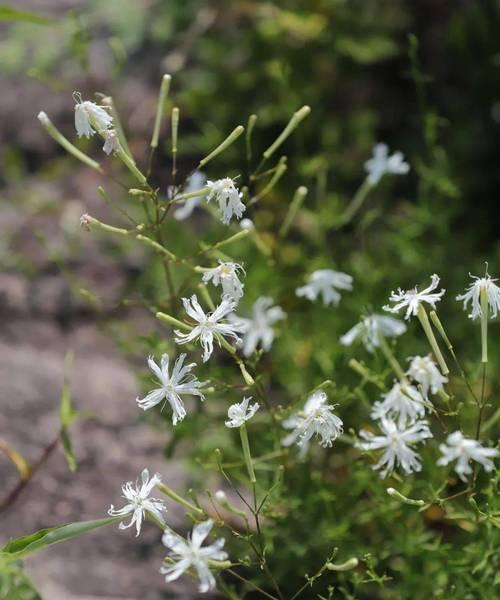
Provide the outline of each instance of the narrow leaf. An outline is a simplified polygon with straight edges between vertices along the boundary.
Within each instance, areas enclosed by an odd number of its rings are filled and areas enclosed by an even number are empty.
[[[0,548],[0,558],[9,559],[16,559],[21,558],[31,553],[42,549],[50,545],[56,544],[81,535],[101,527],[106,526],[120,519],[120,517],[110,517],[97,520],[78,522],[41,530],[30,535],[17,538],[9,542],[2,548]]]
[[[54,22],[54,20],[31,12],[18,10],[14,8],[4,5],[0,5],[0,20],[17,21],[29,22],[42,25],[49,24]]]

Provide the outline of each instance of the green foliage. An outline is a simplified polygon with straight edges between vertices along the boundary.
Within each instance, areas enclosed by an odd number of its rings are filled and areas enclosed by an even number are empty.
[[[24,572],[21,561],[11,561],[0,558],[0,597],[5,600],[42,600],[41,597],[35,589],[30,579]]]

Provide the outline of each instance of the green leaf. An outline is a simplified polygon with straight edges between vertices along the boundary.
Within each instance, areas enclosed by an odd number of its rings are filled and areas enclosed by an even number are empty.
[[[120,519],[120,517],[110,517],[97,520],[78,522],[41,530],[30,535],[17,538],[7,543],[4,547],[0,549],[0,558],[7,559],[17,559],[42,549],[50,545],[56,544],[81,535],[101,527],[106,526]]]
[[[74,454],[70,437],[68,429],[66,427],[62,427],[60,434],[60,439],[68,466],[71,472],[75,472],[77,468],[76,458]]]
[[[41,16],[31,12],[17,10],[17,9],[4,5],[0,5],[0,20],[29,22],[42,25],[49,24],[54,22],[54,20],[46,17]]]
[[[59,413],[60,417],[61,425],[60,439],[69,469],[73,472],[77,469],[77,462],[73,450],[71,440],[69,433],[69,427],[72,423],[80,414],[73,408],[72,397],[68,380],[68,372],[73,359],[73,355],[70,351],[65,357],[64,380],[61,396]]]

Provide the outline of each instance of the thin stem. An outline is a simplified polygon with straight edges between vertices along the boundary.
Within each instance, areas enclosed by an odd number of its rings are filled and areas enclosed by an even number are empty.
[[[481,318],[481,336],[482,358],[482,363],[484,364],[488,362],[488,297],[486,289],[482,285],[480,292]]]
[[[394,355],[389,346],[383,334],[379,333],[379,345],[383,354],[389,363],[391,367],[399,379],[404,383],[408,384],[408,380],[401,366]]]
[[[235,577],[246,584],[250,586],[254,589],[258,591],[266,597],[272,600],[278,600],[277,597],[267,592],[251,581],[246,579],[233,570],[231,569],[226,569],[226,572],[228,572]]]
[[[255,493],[255,486],[256,480],[249,443],[248,434],[245,424],[242,424],[239,429],[243,453],[250,481],[254,488]]]
[[[486,379],[487,363],[483,362],[482,365],[482,374],[481,393],[479,406],[478,419],[476,429],[476,440],[479,440],[481,432],[482,419],[485,403],[485,395]]]
[[[357,191],[350,203],[341,215],[337,227],[341,227],[349,223],[355,215],[361,208],[367,198],[369,191],[374,187],[366,178]]]

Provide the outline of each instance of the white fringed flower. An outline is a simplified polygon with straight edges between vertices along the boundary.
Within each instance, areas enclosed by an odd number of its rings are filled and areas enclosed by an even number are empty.
[[[499,453],[497,449],[483,447],[479,441],[466,438],[460,431],[456,431],[447,437],[446,444],[440,444],[440,450],[443,456],[438,459],[437,465],[444,466],[456,460],[455,471],[463,481],[467,481],[467,476],[472,474],[473,470],[469,462],[472,460],[481,464],[487,472],[491,472],[494,468],[494,464],[491,458],[498,456]]]
[[[105,107],[102,107],[91,101],[83,101],[80,92],[74,92],[73,97],[75,101],[75,127],[79,137],[85,136],[89,138],[97,132],[104,133],[108,128],[112,127],[113,119]]]
[[[399,464],[405,473],[417,472],[421,470],[421,464],[419,456],[410,446],[419,443],[432,436],[426,421],[416,421],[406,428],[397,426],[393,420],[382,418],[379,425],[383,435],[375,435],[371,432],[362,430],[360,435],[366,442],[357,442],[356,446],[362,450],[367,451],[383,449],[384,451],[379,461],[372,468],[376,470],[383,469],[380,474],[382,478],[391,473]]]
[[[386,174],[396,174],[400,175],[407,174],[410,168],[408,163],[404,162],[404,155],[400,152],[396,152],[389,156],[389,150],[387,145],[383,143],[379,143],[374,146],[372,158],[365,162],[365,169],[368,173],[367,180],[372,185],[377,185],[381,179]]]
[[[399,427],[403,426],[414,421],[419,417],[424,417],[426,409],[422,395],[415,387],[396,381],[390,391],[386,394],[382,395],[383,400],[374,404],[371,414],[372,419],[379,419],[384,418],[397,419]]]
[[[371,352],[380,345],[380,336],[389,337],[396,337],[401,335],[406,332],[407,327],[403,321],[390,317],[376,314],[372,314],[364,318],[347,332],[340,338],[340,343],[349,347],[358,338],[361,340],[367,351]]]
[[[323,269],[315,271],[308,277],[308,281],[306,285],[296,289],[296,295],[300,297],[305,297],[314,302],[321,294],[324,305],[338,305],[342,295],[337,291],[337,289],[351,291],[353,279],[350,275],[342,272],[338,272],[330,269]]]
[[[475,276],[471,276],[475,281],[469,286],[464,294],[456,297],[457,301],[463,301],[464,309],[467,309],[468,303],[472,302],[472,310],[468,317],[474,320],[482,316],[481,301],[481,290],[486,294],[487,300],[491,313],[491,318],[495,318],[500,310],[500,288],[494,283],[498,280],[492,278],[487,273],[486,276],[481,278]]]
[[[162,387],[154,389],[150,392],[142,399],[138,398],[136,400],[139,407],[145,410],[152,408],[164,400],[169,403],[172,409],[172,421],[174,426],[186,416],[186,411],[182,399],[182,395],[190,395],[197,396],[203,401],[205,398],[199,388],[203,387],[207,382],[201,382],[192,374],[189,379],[185,379],[191,371],[197,365],[194,363],[183,365],[187,354],[182,354],[176,359],[171,376],[169,373],[169,358],[167,354],[163,354],[161,358],[161,367],[158,366],[152,357],[148,357],[148,364],[151,371],[155,374]]]
[[[319,438],[319,442],[322,447],[330,447],[339,435],[343,433],[343,421],[332,412],[336,405],[330,405],[326,403],[328,398],[325,392],[321,391],[316,391],[307,400],[302,411],[295,414],[283,421],[283,427],[292,430],[282,441],[283,446],[289,446],[295,443],[305,452],[309,445],[311,438],[315,435]]]
[[[236,187],[233,180],[229,177],[214,181],[207,181],[207,187],[210,189],[205,201],[209,202],[214,199],[218,202],[221,215],[221,220],[223,224],[229,224],[234,214],[239,221],[246,209],[245,205],[241,201],[242,195]]]
[[[229,556],[222,549],[226,540],[220,538],[210,545],[202,547],[203,543],[213,527],[213,521],[209,520],[193,526],[192,535],[184,539],[173,531],[167,530],[163,533],[162,542],[170,551],[169,556],[176,562],[161,567],[160,572],[165,575],[165,581],[170,582],[176,580],[191,567],[195,569],[200,580],[199,593],[205,593],[211,590],[215,589],[216,581],[210,570],[209,561],[225,561]]]
[[[184,202],[177,204],[178,208],[173,213],[174,218],[177,220],[185,220],[191,215],[195,208],[199,206],[205,196],[201,195],[195,197],[186,199]],[[191,193],[199,190],[205,186],[206,178],[205,174],[200,171],[195,171],[182,191],[183,194]]]
[[[272,345],[275,336],[273,326],[278,321],[286,318],[286,313],[278,306],[273,306],[273,299],[269,297],[259,297],[254,304],[252,310],[252,314],[250,318],[245,318],[234,315],[231,316],[231,322],[238,326],[243,335],[243,346],[242,351],[245,356],[250,356],[257,348],[259,344],[264,351],[269,351]]]
[[[242,272],[244,275],[244,270],[242,266],[233,262],[226,262],[219,260],[219,266],[204,271],[202,279],[204,283],[212,282],[215,287],[221,285],[223,295],[233,299],[234,301],[238,302],[243,295],[243,290],[244,286],[240,281],[238,277],[238,272]]]
[[[135,524],[136,528],[136,537],[140,534],[143,518],[144,520],[147,510],[161,522],[164,523],[162,512],[167,510],[162,500],[149,497],[154,487],[162,481],[158,472],[149,479],[149,473],[148,469],[144,469],[141,475],[142,483],[139,487],[139,482],[135,482],[135,487],[132,481],[127,482],[122,488],[123,497],[129,502],[125,506],[120,509],[115,509],[112,504],[107,513],[111,516],[124,516],[132,514],[132,518],[128,524],[124,524],[122,520],[119,525],[119,529],[127,529]]]
[[[253,397],[244,397],[241,403],[237,403],[230,406],[228,410],[228,419],[230,420],[225,421],[225,425],[230,428],[239,428],[255,415],[255,414],[259,408],[259,404],[255,403],[249,406],[249,402]]]
[[[112,153],[116,154],[119,152],[120,148],[119,140],[115,129],[107,129],[104,134],[104,138],[105,142],[103,146],[103,150],[108,156]]]
[[[434,309],[437,302],[441,300],[445,290],[443,289],[438,292],[433,292],[439,286],[440,278],[436,273],[431,276],[431,284],[426,288],[420,292],[415,288],[405,291],[400,288],[396,292],[392,291],[389,300],[395,303],[395,306],[384,305],[384,310],[394,313],[398,313],[401,309],[406,307],[407,309],[404,319],[408,320],[412,315],[416,316],[421,303],[429,303]]]
[[[207,362],[213,351],[213,344],[214,336],[218,335],[232,337],[238,344],[241,340],[238,336],[241,330],[237,323],[220,322],[226,317],[234,311],[236,307],[234,300],[224,297],[218,307],[211,313],[206,314],[201,307],[196,296],[194,294],[191,299],[181,298],[186,312],[192,319],[198,323],[189,333],[185,333],[175,330],[176,337],[175,340],[178,344],[184,344],[199,339],[201,345],[203,349],[203,362]]]
[[[407,374],[416,382],[421,385],[423,396],[427,399],[429,391],[433,394],[436,394],[443,390],[444,384],[448,382],[448,378],[443,376],[435,363],[432,359],[430,355],[425,356],[416,356],[410,358],[411,362]]]

